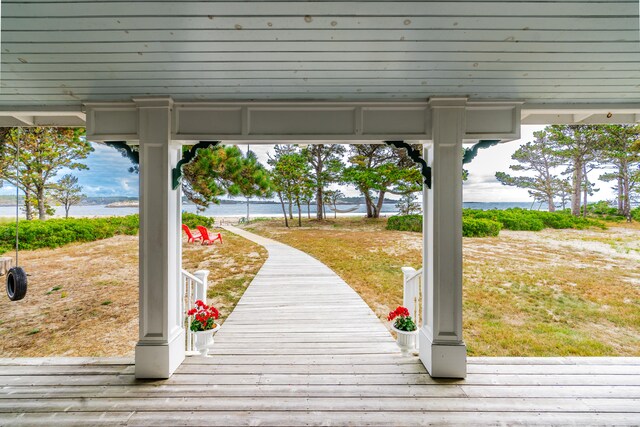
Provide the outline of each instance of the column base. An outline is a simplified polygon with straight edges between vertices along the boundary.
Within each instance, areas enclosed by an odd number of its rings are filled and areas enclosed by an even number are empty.
[[[157,343],[140,342],[136,345],[135,354],[135,377],[141,379],[166,379],[171,376],[184,360],[185,356],[185,329],[175,336],[169,343]]]
[[[456,344],[433,344],[422,328],[419,333],[419,356],[421,361],[424,365],[431,376],[437,378],[466,378],[466,346],[464,343]]]

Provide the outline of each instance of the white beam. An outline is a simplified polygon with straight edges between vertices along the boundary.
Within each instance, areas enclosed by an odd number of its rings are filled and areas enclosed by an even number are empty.
[[[423,188],[423,246],[423,297],[423,322],[419,336],[419,357],[432,377],[464,378],[466,374],[466,347],[462,338],[462,164],[460,160],[466,117],[464,101],[457,102],[434,100],[431,103],[432,110],[433,142],[424,146],[424,151],[428,162],[432,168],[432,189]]]
[[[573,120],[575,123],[579,123],[594,115],[594,113],[576,113],[578,114],[573,114]]]
[[[189,142],[206,140],[245,141],[270,144],[274,141],[338,141],[427,140],[431,134],[431,114],[429,102],[272,102],[186,102],[176,103],[173,110],[173,140]],[[519,135],[520,103],[495,101],[487,102],[464,100],[468,118],[465,129],[465,138],[470,140],[483,139],[517,139]],[[87,113],[87,138],[91,141],[124,140],[133,141],[138,138],[137,110],[134,103],[87,103],[86,107]]]
[[[21,123],[22,125],[27,126],[35,126],[36,122],[36,118],[33,116],[17,115],[11,116],[11,117]]]
[[[137,378],[168,378],[185,358],[185,333],[182,323],[180,284],[181,264],[181,240],[180,229],[181,201],[180,190],[172,190],[172,171],[181,156],[180,146],[171,141],[171,114],[172,102],[170,98],[142,99],[137,101],[140,127],[139,135],[140,151],[140,187],[139,330],[139,339],[135,353],[135,374]]]

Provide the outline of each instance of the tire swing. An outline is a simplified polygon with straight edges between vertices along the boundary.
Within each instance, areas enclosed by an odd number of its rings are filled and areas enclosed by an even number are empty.
[[[19,267],[18,260],[19,234],[18,228],[19,224],[19,189],[17,184],[19,173],[19,147],[20,141],[18,140],[16,147],[16,230],[15,235],[16,241],[15,245],[16,251],[16,266],[9,269],[6,278],[6,290],[8,297],[11,301],[17,301],[22,299],[25,297],[27,290],[27,275],[23,268]]]

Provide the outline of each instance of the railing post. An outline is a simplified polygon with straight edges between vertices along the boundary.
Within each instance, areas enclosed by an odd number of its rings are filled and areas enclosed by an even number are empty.
[[[210,272],[209,270],[199,270],[194,273],[194,275],[198,280],[202,282],[202,286],[200,283],[196,283],[196,300],[201,300],[207,304],[207,290],[208,286],[207,279]]]
[[[418,293],[417,285],[417,281],[408,279],[416,275],[416,270],[411,267],[402,267],[401,269],[403,273],[403,306],[407,308],[413,319],[417,322],[417,308],[416,301]]]

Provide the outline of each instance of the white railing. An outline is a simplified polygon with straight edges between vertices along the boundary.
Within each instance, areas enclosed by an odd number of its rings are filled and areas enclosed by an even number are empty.
[[[197,353],[195,347],[195,334],[189,330],[189,325],[191,321],[191,317],[186,315],[187,311],[195,306],[195,301],[200,300],[206,303],[207,283],[207,279],[209,274],[209,270],[199,270],[192,274],[182,269],[181,276],[181,291],[183,296],[182,300],[182,304],[179,316],[185,319],[184,324],[186,332],[186,350],[188,354],[192,352]]]
[[[402,267],[403,277],[403,306],[407,308],[417,327],[420,328],[421,302],[421,295],[423,279],[423,269],[416,270],[411,267]],[[415,345],[418,346],[418,339],[416,336]]]

